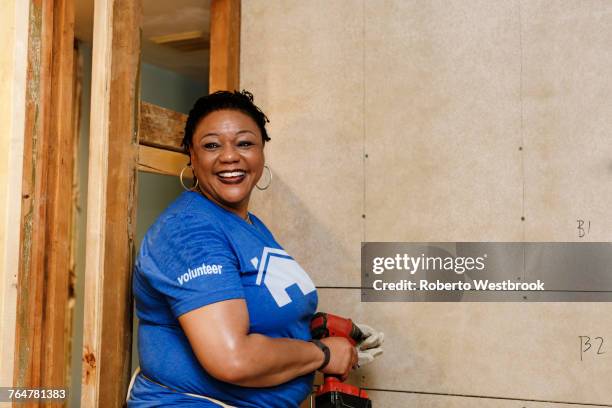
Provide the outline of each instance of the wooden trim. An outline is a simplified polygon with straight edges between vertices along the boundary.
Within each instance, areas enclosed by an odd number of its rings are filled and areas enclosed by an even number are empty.
[[[71,321],[68,304],[72,224],[72,183],[65,180],[72,180],[75,144],[72,115],[73,82],[74,0],[58,0],[52,3],[32,0],[30,4],[26,104],[26,117],[24,139],[20,263],[19,267],[14,376],[15,385],[25,387],[66,387],[68,382],[67,357],[70,341],[69,329]]]
[[[181,171],[188,163],[189,157],[183,153],[179,153],[172,151],[140,145],[139,147],[138,170],[146,172],[153,173],[176,176],[179,176]],[[185,179],[192,178],[193,174],[189,171],[185,171],[184,176]]]
[[[183,152],[182,143],[187,115],[177,112],[152,104],[143,101],[140,105],[139,141],[141,145],[151,146],[178,152]]]
[[[241,0],[211,0],[210,28],[210,37],[211,41],[210,50],[210,61],[209,92],[213,92],[219,90],[239,90],[240,86],[239,75],[240,77],[240,20]]]
[[[0,37],[5,42],[0,50],[0,122],[0,317],[0,384],[7,386],[14,385],[14,371],[17,311],[17,290],[19,262],[19,245],[21,233],[21,191],[22,187],[25,116],[26,74],[28,58],[29,16],[29,3],[17,0],[3,1],[3,9],[0,15]]]
[[[138,84],[140,52],[140,33],[142,10],[141,0],[97,0],[95,4],[91,100],[87,230],[84,322],[83,377],[81,407],[120,407],[125,400],[130,372],[132,309],[132,297],[130,287],[134,248],[138,131]]]

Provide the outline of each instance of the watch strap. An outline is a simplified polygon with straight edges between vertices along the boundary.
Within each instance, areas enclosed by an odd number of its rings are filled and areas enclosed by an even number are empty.
[[[330,360],[331,356],[331,354],[330,350],[324,343],[317,339],[313,339],[308,341],[316,345],[324,354],[324,360],[320,367],[316,370],[321,370],[325,368],[328,364]]]

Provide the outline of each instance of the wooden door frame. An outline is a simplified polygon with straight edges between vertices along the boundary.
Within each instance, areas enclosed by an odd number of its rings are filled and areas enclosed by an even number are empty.
[[[82,406],[119,407],[125,399],[130,373],[132,326],[131,268],[134,260],[134,241],[137,195],[137,173],[138,169],[169,174],[179,174],[181,162],[186,164],[187,157],[177,152],[176,132],[165,133],[169,122],[172,129],[183,129],[185,117],[170,111],[146,119],[138,118],[146,104],[140,104],[137,89],[139,71],[141,0],[97,0],[95,9],[90,131],[90,154],[86,251],[85,310],[84,325]],[[240,0],[211,0],[210,90],[239,89],[239,73]],[[153,136],[149,129],[163,129]]]

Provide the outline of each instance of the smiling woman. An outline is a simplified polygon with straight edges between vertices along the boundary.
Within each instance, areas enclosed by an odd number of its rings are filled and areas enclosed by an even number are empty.
[[[262,174],[265,160],[263,151],[264,141],[256,124],[248,115],[236,110],[220,110],[211,113],[201,120],[197,126],[193,136],[193,145],[190,150],[191,161],[195,176],[199,183],[200,190],[210,200],[246,219],[250,193]]]
[[[264,224],[248,210],[251,192],[261,177],[265,167],[264,145],[269,139],[265,126],[269,119],[254,103],[251,93],[219,91],[199,99],[189,114],[183,144],[190,158],[196,184],[191,190],[185,192],[163,212],[144,237],[134,271],[133,287],[139,324],[139,354],[142,371],[135,379],[128,403],[130,407],[186,405],[208,407],[229,406],[252,407],[297,407],[310,393],[315,370],[345,377],[357,361],[357,351],[346,338],[331,337],[312,343],[309,325],[318,303],[316,288],[304,270],[284,251]]]
[[[199,99],[191,111],[187,121],[183,145],[189,153],[194,175],[201,193],[209,199],[224,208],[235,213],[248,221],[249,217],[247,209],[251,191],[261,176],[265,165],[263,149],[266,142],[270,140],[265,127],[268,119],[262,111],[253,104],[253,95],[246,91],[233,93],[220,91]]]

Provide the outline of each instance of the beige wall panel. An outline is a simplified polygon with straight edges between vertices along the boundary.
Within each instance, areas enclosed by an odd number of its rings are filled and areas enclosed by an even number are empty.
[[[267,162],[275,175],[269,190],[255,193],[252,210],[263,219],[281,244],[309,273],[317,285],[359,285],[360,243],[362,237],[363,177],[363,135],[362,10],[361,3],[350,1],[257,1],[242,2],[241,87],[253,91],[256,101],[270,117],[269,132],[272,140],[265,148]],[[260,184],[265,184],[265,172]]]
[[[612,404],[612,388],[608,385],[612,374],[612,354],[609,341],[612,337],[612,327],[609,323],[612,312],[612,304],[560,303],[360,303],[360,291],[352,289],[319,289],[319,310],[351,317],[357,322],[366,323],[386,333],[385,353],[380,361],[355,373],[357,384],[364,375],[363,385],[369,388],[473,395],[586,403]],[[580,361],[580,335],[604,337],[604,354],[586,353]]]
[[[479,241],[484,240],[513,241],[522,239],[522,182],[520,152],[520,40],[517,2],[501,1],[395,1],[366,2],[366,47],[365,64],[366,86],[366,151],[368,155],[366,170],[366,241]]]
[[[610,103],[602,98],[611,92],[602,78],[607,67],[612,66],[603,38],[611,33],[595,25],[612,16],[600,8],[607,2],[449,1],[249,1],[242,4],[241,87],[251,90],[270,119],[271,142],[265,149],[275,179],[268,191],[254,193],[253,211],[262,217],[284,247],[303,265],[319,286],[356,286],[359,282],[359,244],[360,240],[425,241],[519,241],[525,238],[570,240],[576,231],[575,219],[592,217],[592,227],[612,232],[603,221],[606,192],[598,198],[593,191],[612,169],[601,131],[609,128],[610,115],[601,115]],[[580,357],[579,336],[612,338],[610,303],[529,303],[361,303],[359,290],[320,289],[320,310],[346,315],[384,330],[387,335],[384,360],[355,374],[354,380],[371,388],[612,405],[610,343],[604,346],[606,354]],[[461,407],[557,407],[561,404],[376,392],[378,406]],[[551,75],[558,94],[539,96],[538,85]],[[578,141],[594,143],[588,153],[575,153]],[[526,223],[522,222],[524,176],[527,181]],[[587,93],[579,93],[573,78],[586,82],[592,74],[594,82],[580,85]],[[549,130],[557,123],[562,123],[563,133]],[[547,21],[546,8],[553,10],[552,21]],[[590,68],[573,74],[572,66]],[[549,227],[560,224],[562,236]],[[564,118],[583,114],[581,121]],[[571,196],[572,188],[578,188],[579,197]],[[561,59],[569,61],[564,72]],[[525,138],[526,150],[518,151]],[[578,204],[564,205],[573,198]],[[365,206],[366,221],[360,218]]]
[[[506,400],[487,398],[475,398],[456,396],[432,395],[425,395],[401,393],[390,392],[370,391],[369,395],[374,407],[407,407],[430,408],[567,408],[568,404],[536,402],[528,401]],[[593,405],[568,405],[575,408],[586,407],[593,407]]]
[[[577,219],[591,220],[590,233],[582,239],[596,241],[612,241],[612,219],[610,215],[612,163],[612,78],[610,74],[612,65],[612,1],[521,1],[523,41],[525,169],[526,179],[526,235],[529,240],[556,241],[578,241]]]

